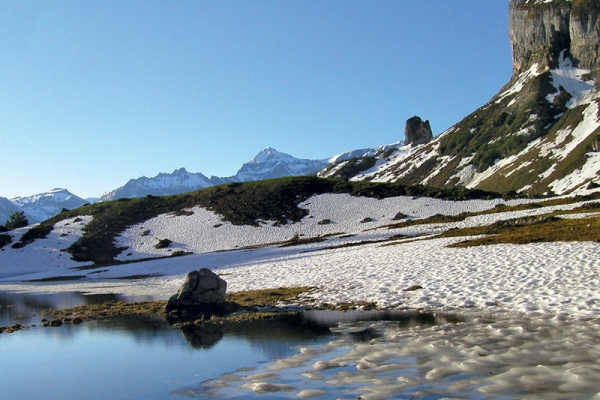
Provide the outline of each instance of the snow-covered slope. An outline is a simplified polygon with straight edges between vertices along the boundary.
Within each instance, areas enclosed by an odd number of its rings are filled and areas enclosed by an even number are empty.
[[[330,164],[334,164],[343,161],[349,160],[353,158],[374,157],[388,150],[393,149],[399,148],[403,146],[403,141],[398,141],[398,142],[391,144],[379,146],[374,148],[370,148],[360,149],[344,152],[332,157],[328,160]]]
[[[396,153],[396,150],[402,149],[401,152],[405,152],[411,148],[411,145],[403,146],[403,142],[401,141],[395,143],[374,148],[368,149],[361,149],[342,153],[329,159],[330,163],[328,167],[318,172],[316,176],[323,178],[339,178],[359,180],[366,174],[368,174],[390,161],[390,156]]]
[[[49,192],[23,197],[17,197],[10,200],[18,205],[21,209],[25,211],[26,216],[32,216],[30,223],[43,221],[59,213],[63,208],[68,209],[78,208],[88,202],[64,189],[57,188]]]
[[[100,199],[100,201],[114,200],[120,198],[129,198],[142,197],[149,194],[154,195],[169,195],[189,192],[213,185],[207,177],[200,173],[190,173],[184,168],[180,168],[171,173],[159,173],[157,176],[149,178],[143,176],[139,178],[129,180],[125,185],[121,187],[106,193]]]
[[[62,250],[76,240],[91,217],[83,216],[58,222],[50,235],[22,248],[3,247],[0,253],[0,288],[7,290],[115,292],[166,297],[176,292],[188,271],[208,266],[226,278],[230,291],[299,286],[316,287],[304,300],[310,303],[376,302],[380,307],[441,308],[481,307],[491,312],[505,310],[551,312],[600,315],[597,293],[597,272],[600,247],[592,242],[548,243],[483,246],[460,249],[446,247],[465,238],[425,239],[449,229],[486,225],[502,220],[572,209],[584,203],[540,207],[508,212],[484,213],[456,222],[426,224],[387,228],[399,211],[407,214],[409,219],[426,217],[438,214],[451,215],[497,208],[499,201],[510,206],[535,200],[484,200],[452,201],[426,198],[398,197],[382,199],[355,197],[344,194],[324,194],[313,196],[301,204],[310,213],[298,223],[275,226],[269,220],[255,226],[234,225],[222,220],[222,216],[201,207],[195,207],[180,215],[164,214],[128,228],[116,240],[124,249],[118,259],[138,262],[80,270],[71,267],[84,265],[73,262]],[[32,285],[19,281],[48,278],[57,276],[69,276],[80,281]],[[323,239],[293,246],[282,247],[277,244],[294,237]],[[173,241],[168,248],[156,249],[157,240],[166,238]],[[179,250],[193,254],[181,257],[165,257]],[[11,233],[14,243],[24,233],[23,229]],[[425,288],[415,292],[405,290],[414,284]],[[148,277],[134,282],[126,277]],[[576,218],[585,218],[591,215],[581,214]],[[329,218],[330,224],[318,223]],[[253,246],[238,251],[243,246]],[[156,257],[154,261],[142,260]]]

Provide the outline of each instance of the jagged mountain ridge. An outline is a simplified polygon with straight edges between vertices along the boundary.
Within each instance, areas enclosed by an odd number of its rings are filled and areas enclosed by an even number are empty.
[[[463,185],[472,188],[505,192],[516,191],[534,195],[548,193],[564,194],[595,189],[600,183],[597,173],[600,169],[599,137],[600,133],[600,108],[598,50],[600,43],[600,5],[597,1],[585,0],[564,1],[511,0],[509,6],[509,28],[513,57],[513,76],[510,82],[486,104],[426,145],[407,146],[387,155],[386,159],[373,165],[371,169],[356,172],[351,179],[445,186]]]
[[[139,178],[129,180],[125,185],[104,194],[99,201],[104,201],[122,198],[130,198],[141,197],[149,194],[154,195],[169,195],[182,193],[196,190],[214,185],[209,178],[200,173],[190,173],[184,168],[180,168],[171,173],[159,173],[157,176],[150,178],[143,176]]]
[[[334,160],[346,159],[354,157],[360,157],[366,154],[374,154],[395,144],[374,149],[368,148],[340,154],[329,159],[317,160],[299,159],[270,147],[263,148],[253,159],[243,165],[234,176],[226,177],[220,177],[212,176],[208,178],[200,173],[190,173],[183,168],[176,170],[171,174],[163,173],[151,178],[143,177],[131,180],[125,185],[103,195],[99,201],[113,200],[120,198],[126,198],[141,197],[149,194],[154,195],[165,195],[185,193],[215,185],[233,182],[255,181],[290,176],[306,176],[317,172],[325,168]]]
[[[327,160],[311,160],[299,159],[285,153],[280,152],[267,146],[261,150],[253,159],[243,165],[234,176],[221,178],[212,175],[210,179],[200,173],[189,173],[183,167],[170,174],[163,173],[151,178],[143,177],[131,180],[125,185],[103,195],[99,201],[104,201],[122,198],[128,198],[141,197],[149,194],[154,195],[167,195],[184,193],[224,183],[261,180],[287,176],[299,176],[308,175],[322,169],[328,164]]]

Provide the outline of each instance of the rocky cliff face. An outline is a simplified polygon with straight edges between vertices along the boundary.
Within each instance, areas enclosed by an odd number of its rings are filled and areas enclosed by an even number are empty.
[[[405,132],[404,130],[405,142],[404,140],[405,145],[410,144],[414,146],[427,143],[433,138],[431,127],[429,121],[423,121],[419,116],[414,116],[406,121]]]
[[[541,3],[536,0],[510,0],[509,13],[509,34],[513,55],[513,75],[517,75],[527,69],[535,62],[551,68],[558,64],[558,56],[562,49],[568,48],[570,43],[569,20],[571,5],[567,0],[555,0],[548,3]]]
[[[598,18],[600,9],[600,2],[596,0],[552,0],[548,1],[536,0],[510,0],[509,13],[509,34],[513,55],[514,76],[526,70],[536,62],[543,68],[556,68],[559,64],[559,58],[562,51],[566,49],[576,67],[587,69],[596,69],[599,63],[598,46],[598,40],[600,36],[600,22]]]
[[[591,69],[597,69],[600,65],[600,1],[596,0],[574,0],[572,3],[572,9],[570,19],[570,51],[573,59],[577,61],[580,68]]]

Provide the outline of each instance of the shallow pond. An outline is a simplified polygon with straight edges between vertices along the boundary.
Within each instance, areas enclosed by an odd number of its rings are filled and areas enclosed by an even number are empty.
[[[208,324],[185,330],[171,327],[160,316],[142,316],[114,318],[52,328],[39,325],[41,308],[69,308],[77,305],[116,300],[149,300],[106,296],[86,296],[76,293],[45,295],[0,293],[0,325],[18,323],[37,326],[0,336],[0,399],[64,399],[68,398],[109,399],[224,398],[323,398],[365,399],[410,398],[439,399],[448,397],[475,399],[500,398],[594,398],[600,390],[600,325],[598,319],[543,315],[534,317],[497,315],[492,318],[471,313],[458,315],[391,312],[331,312],[311,311],[290,322],[260,321],[218,325]]]

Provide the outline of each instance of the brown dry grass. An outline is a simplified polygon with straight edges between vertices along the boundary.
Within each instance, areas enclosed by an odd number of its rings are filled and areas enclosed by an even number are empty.
[[[600,216],[592,216],[592,217],[580,219],[566,219],[550,220],[536,224],[520,226],[501,226],[494,224],[486,226],[450,230],[436,237],[452,237],[486,235],[485,237],[468,240],[451,245],[450,247],[465,247],[496,244],[523,244],[543,242],[558,242],[585,241],[600,242]]]
[[[295,287],[293,288],[283,288],[245,291],[228,293],[226,295],[226,301],[236,303],[243,306],[274,306],[282,302],[290,302],[296,299],[298,296],[311,290],[311,287]]]

